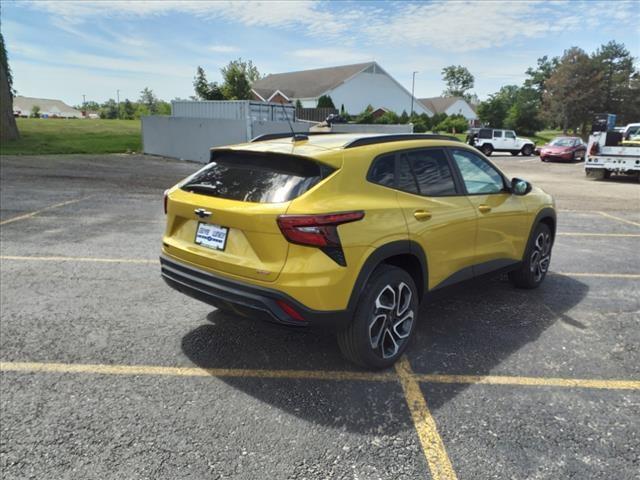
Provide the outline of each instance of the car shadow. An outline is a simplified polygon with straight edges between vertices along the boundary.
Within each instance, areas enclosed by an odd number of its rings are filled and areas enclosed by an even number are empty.
[[[421,308],[420,323],[407,353],[414,372],[424,374],[479,375],[494,373],[507,358],[512,362],[519,350],[535,341],[556,322],[562,322],[579,331],[587,328],[567,313],[586,296],[589,287],[578,280],[563,275],[550,275],[538,290],[520,290],[513,288],[505,277],[500,277],[471,281],[429,296]],[[342,358],[333,334],[288,328],[227,314],[216,310],[207,315],[208,321],[183,337],[182,350],[188,358],[201,368],[285,369],[363,371]],[[342,382],[327,382],[320,388],[318,380],[276,380],[221,377],[222,381],[265,403],[314,423],[334,426],[360,432],[371,432],[378,428],[366,406],[395,404],[395,408],[403,408],[401,392],[396,383]],[[429,400],[429,408],[436,410],[469,385],[453,384],[444,394]],[[544,363],[546,358],[530,358],[530,353],[519,369],[536,371],[535,362]],[[408,428],[400,422],[385,422],[385,434],[391,434],[390,430]],[[347,408],[352,413],[343,415],[337,413]],[[516,375],[521,372],[505,372],[504,375]]]

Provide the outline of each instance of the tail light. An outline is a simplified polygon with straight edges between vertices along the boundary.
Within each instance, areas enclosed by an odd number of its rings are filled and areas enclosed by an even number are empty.
[[[591,146],[589,152],[590,155],[594,156],[598,154],[599,150],[599,143],[596,141],[594,141]]]
[[[323,215],[282,215],[278,217],[277,222],[280,229],[287,240],[292,243],[301,245],[318,247],[338,264],[342,266],[346,266],[344,255],[338,234],[337,227],[342,224],[360,220],[364,217],[364,212],[360,211],[355,211],[351,212],[347,212]]]
[[[163,204],[164,212],[165,216],[167,214],[168,202],[168,194],[169,190],[165,190],[163,194]]]

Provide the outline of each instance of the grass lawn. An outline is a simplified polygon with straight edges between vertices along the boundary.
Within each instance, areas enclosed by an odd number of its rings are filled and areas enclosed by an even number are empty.
[[[110,153],[124,153],[128,150],[137,152],[141,152],[141,120],[43,119],[17,118],[17,124],[21,137],[18,141],[4,142],[0,145],[0,154],[60,154],[83,153],[95,154]]]

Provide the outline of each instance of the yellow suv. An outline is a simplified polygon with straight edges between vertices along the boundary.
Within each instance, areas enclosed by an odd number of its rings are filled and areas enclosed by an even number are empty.
[[[543,281],[548,270],[556,226],[556,216],[552,197],[522,179],[511,180],[475,149],[452,137],[423,134],[386,135],[374,134],[327,134],[319,135],[266,135],[246,144],[212,149],[210,163],[165,193],[166,230],[163,239],[161,262],[162,277],[171,287],[227,311],[264,318],[281,324],[335,329],[342,354],[355,363],[374,369],[392,366],[406,348],[418,321],[418,307],[425,293],[490,272],[507,271],[516,287],[535,288]]]

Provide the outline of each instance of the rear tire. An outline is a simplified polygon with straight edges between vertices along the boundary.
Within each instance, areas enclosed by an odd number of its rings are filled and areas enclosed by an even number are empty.
[[[480,147],[480,151],[486,156],[491,156],[491,155],[493,152],[493,146],[490,144],[485,144]]]
[[[530,145],[525,145],[522,149],[521,151],[523,156],[531,156],[533,152],[533,147]]]
[[[348,327],[337,335],[338,344],[343,355],[352,362],[364,367],[374,369],[383,369],[392,366],[407,348],[417,322],[418,310],[418,293],[413,279],[406,271],[396,267],[382,264],[372,274],[359,298],[354,317]]]
[[[551,231],[548,225],[541,223],[536,226],[528,246],[521,266],[516,270],[509,272],[509,279],[513,285],[519,288],[530,289],[537,288],[542,282],[546,276],[550,264],[552,245],[552,240]]]

